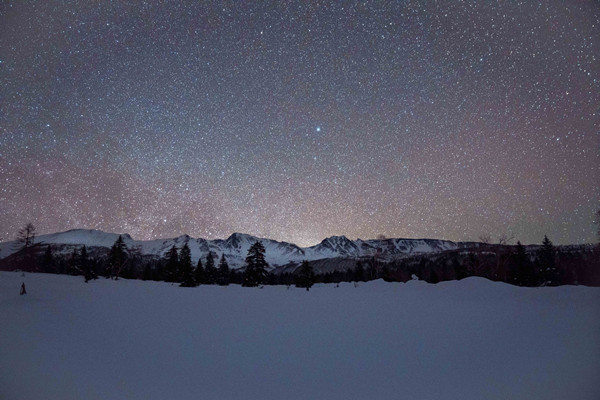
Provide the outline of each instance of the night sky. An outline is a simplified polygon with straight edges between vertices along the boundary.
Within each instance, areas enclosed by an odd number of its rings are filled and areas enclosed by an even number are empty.
[[[596,1],[491,2],[423,1],[326,2],[292,1],[188,2],[62,1],[47,0],[34,2],[8,1],[0,4],[0,235],[7,241],[29,220],[41,234],[81,227],[128,233],[139,240],[188,234],[195,237],[224,238],[236,231],[310,246],[331,235],[368,239],[376,236],[473,240],[486,233],[495,239],[505,233],[525,243],[540,243],[545,233],[557,244],[595,242],[594,213],[600,206],[600,4]]]

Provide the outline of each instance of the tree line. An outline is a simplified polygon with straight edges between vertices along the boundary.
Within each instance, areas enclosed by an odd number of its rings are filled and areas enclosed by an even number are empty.
[[[315,273],[311,262],[305,261],[288,272],[269,274],[263,245],[258,241],[252,245],[248,251],[243,269],[231,269],[224,253],[220,257],[211,250],[193,266],[190,248],[186,242],[180,249],[173,245],[162,258],[141,254],[140,250],[128,247],[120,235],[108,252],[101,248],[74,247],[70,254],[55,254],[53,246],[34,244],[35,228],[30,223],[19,232],[22,249],[8,261],[26,270],[83,276],[86,282],[101,277],[112,279],[126,278],[170,282],[185,287],[238,284],[245,286],[278,285],[294,285],[308,289],[315,283],[362,282],[378,279],[403,282],[413,279],[424,280],[431,283],[477,276],[521,286],[553,286],[565,284],[579,284],[600,286],[600,246],[577,247],[575,251],[569,251],[569,246],[556,248],[546,235],[539,247],[524,246],[518,241],[516,245],[483,243],[479,247],[422,255],[409,256],[388,262],[383,262],[374,257],[356,260],[353,268],[322,273]]]
[[[26,269],[41,272],[83,276],[86,282],[100,277],[117,280],[121,278],[171,282],[183,287],[193,287],[201,285],[221,285],[238,284],[249,287],[253,287],[269,284],[278,284],[268,270],[269,266],[265,259],[265,248],[258,240],[249,248],[243,269],[238,270],[230,268],[225,253],[220,257],[210,250],[205,257],[198,258],[197,264],[193,265],[190,248],[186,242],[179,250],[175,245],[171,247],[162,258],[158,259],[140,254],[133,249],[129,249],[120,235],[108,252],[107,256],[91,257],[86,246],[74,248],[69,255],[55,254],[52,246],[47,245],[42,255],[37,257],[26,257],[35,264]],[[294,283],[299,287],[310,288],[314,282],[314,274],[309,262],[304,262]]]

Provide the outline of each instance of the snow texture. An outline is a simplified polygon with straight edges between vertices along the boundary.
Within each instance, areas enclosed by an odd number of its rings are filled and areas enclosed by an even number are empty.
[[[478,399],[600,399],[600,288],[563,286],[552,288],[520,288],[476,278],[431,285],[419,280],[404,284],[375,281],[366,284],[316,285],[310,292],[286,286],[257,288],[206,286],[185,289],[167,283],[102,279],[85,284],[81,277],[0,272],[0,399],[133,399]],[[26,282],[28,295],[18,296],[21,282]]]

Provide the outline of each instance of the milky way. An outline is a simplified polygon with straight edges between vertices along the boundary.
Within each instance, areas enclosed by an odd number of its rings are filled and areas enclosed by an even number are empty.
[[[3,2],[0,14],[0,236],[10,240],[28,220],[42,233],[81,227],[128,233],[140,240],[184,234],[209,238],[225,237],[238,231],[309,246],[332,234],[367,239],[381,234],[391,237],[429,237],[458,240],[506,234],[527,243],[539,243],[545,233],[556,243],[594,242],[593,214],[600,206],[600,6],[596,1],[490,2],[276,2],[127,2],[45,0],[37,2]]]

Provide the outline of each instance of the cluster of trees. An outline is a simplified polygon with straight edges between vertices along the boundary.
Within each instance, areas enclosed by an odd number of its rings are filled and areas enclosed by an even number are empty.
[[[217,255],[209,251],[204,261],[200,257],[195,268],[192,264],[190,249],[186,242],[180,251],[174,246],[168,251],[164,260],[158,262],[154,268],[149,264],[145,266],[143,279],[148,280],[162,280],[168,282],[178,283],[183,287],[193,287],[204,284],[209,284],[228,285],[232,279],[236,280],[235,272],[230,269],[225,256],[223,254],[217,267],[214,259],[218,259]]]
[[[277,275],[273,275],[268,272],[264,246],[259,242],[254,243],[248,251],[243,270],[234,270],[230,268],[225,255],[219,256],[211,251],[193,266],[191,252],[186,242],[180,249],[173,246],[162,259],[157,260],[128,249],[120,235],[109,251],[107,256],[91,257],[85,245],[79,251],[76,247],[69,256],[55,255],[52,246],[46,246],[42,256],[38,257],[34,266],[28,270],[50,273],[80,275],[85,278],[85,282],[103,276],[108,279],[117,279],[121,278],[161,281],[176,283],[183,287],[194,287],[200,285],[221,285],[238,284],[249,287],[273,284],[281,284],[285,282]],[[292,282],[298,286],[309,290],[316,278],[311,265],[306,261],[299,267],[299,272]]]
[[[190,249],[186,242],[180,249],[174,246],[159,260],[136,249],[129,249],[120,235],[107,253],[105,249],[81,247],[72,249],[72,253],[55,255],[53,247],[34,244],[35,227],[29,223],[19,232],[18,241],[21,249],[10,262],[18,268],[33,271],[84,276],[85,282],[103,276],[110,279],[126,278],[172,282],[184,287],[192,287],[200,285],[219,285],[240,284],[244,286],[277,285],[295,285],[309,290],[314,283],[359,282],[382,278],[387,281],[406,281],[417,278],[431,283],[477,276],[521,286],[552,286],[566,284],[579,284],[600,286],[600,246],[576,247],[564,246],[558,250],[545,235],[541,246],[535,248],[523,246],[519,241],[514,247],[505,242],[498,244],[483,244],[479,247],[426,255],[418,255],[384,263],[375,258],[356,261],[355,267],[342,271],[315,274],[310,262],[305,261],[291,273],[269,274],[263,245],[258,241],[251,246],[246,256],[244,269],[232,271],[224,254],[220,258],[211,251],[193,266]]]
[[[483,277],[496,281],[501,281],[520,286],[554,286],[568,284],[600,285],[600,249],[594,246],[557,249],[546,236],[542,244],[534,249],[525,247],[519,241],[515,246],[503,245],[487,245],[477,249],[450,251],[431,256],[417,256],[396,261],[388,265],[389,281],[406,281],[414,277],[433,283],[443,281],[461,279],[471,276]]]

